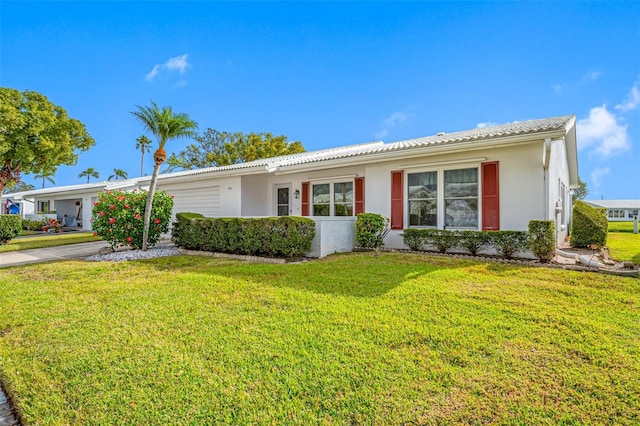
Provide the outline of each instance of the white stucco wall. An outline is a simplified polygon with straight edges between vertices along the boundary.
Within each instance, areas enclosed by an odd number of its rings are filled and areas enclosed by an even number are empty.
[[[311,217],[316,223],[316,234],[312,243],[311,252],[307,255],[310,257],[324,257],[331,254],[352,251],[355,244],[355,217]]]
[[[546,184],[549,196],[547,202],[547,213],[546,220],[554,220],[556,223],[557,244],[561,244],[569,232],[569,227],[571,215],[572,203],[569,184],[569,173],[566,155],[565,139],[550,141],[550,156],[548,173],[546,174],[548,178]],[[560,192],[560,182],[564,185],[564,204],[560,200],[563,198]],[[564,222],[561,218],[564,210]]]
[[[544,203],[544,176],[541,155],[541,147],[540,142],[510,147],[489,149],[481,151],[420,157],[390,162],[366,165],[365,177],[365,208],[367,212],[378,213],[390,218],[391,185],[390,181],[391,171],[404,169],[404,210],[405,214],[404,227],[408,227],[406,192],[407,188],[407,173],[414,173],[424,171],[456,169],[474,167],[479,167],[482,162],[499,161],[500,228],[504,230],[527,230],[529,219],[543,219]],[[403,231],[395,230],[389,233],[385,241],[387,247],[400,248],[404,247],[401,235]],[[480,196],[479,201],[479,230],[482,222],[482,200]],[[480,172],[479,179],[480,189],[482,185]],[[466,162],[475,159],[479,160]]]
[[[274,214],[270,208],[274,192],[270,187],[267,180],[264,175],[250,175],[241,177],[241,216],[270,216]]]

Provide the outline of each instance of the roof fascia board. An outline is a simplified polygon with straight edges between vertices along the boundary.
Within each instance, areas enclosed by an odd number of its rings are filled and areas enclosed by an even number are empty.
[[[174,176],[169,176],[163,177],[160,174],[158,181],[159,184],[165,184],[170,183],[201,180],[214,178],[233,177],[247,175],[263,174],[268,173],[268,168],[262,164],[261,166],[257,166],[248,168],[243,168],[219,171],[212,170],[205,172]]]

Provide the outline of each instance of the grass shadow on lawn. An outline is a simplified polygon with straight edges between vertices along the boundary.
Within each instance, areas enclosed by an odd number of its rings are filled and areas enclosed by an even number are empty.
[[[322,259],[290,264],[263,264],[232,260],[179,256],[149,261],[149,266],[164,271],[177,271],[188,267],[190,271],[212,276],[231,277],[276,287],[285,287],[322,294],[335,294],[353,297],[378,297],[392,290],[404,282],[447,269],[466,267],[470,262],[454,261],[445,257],[435,257],[419,254],[413,254],[400,258],[391,254],[348,253],[332,255]],[[359,272],[345,277],[344,268],[353,268]],[[371,256],[378,258],[375,267],[371,268]]]

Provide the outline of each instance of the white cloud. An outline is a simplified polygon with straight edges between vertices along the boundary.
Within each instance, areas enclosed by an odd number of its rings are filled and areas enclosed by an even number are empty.
[[[477,124],[476,128],[480,129],[483,128],[490,127],[498,125],[498,124],[494,122],[489,121],[487,122],[483,122],[477,123]]]
[[[627,126],[619,125],[616,115],[608,111],[605,105],[591,109],[588,117],[578,120],[577,125],[577,134],[579,145],[579,149],[583,149],[593,147],[593,152],[604,157],[610,157],[622,153],[630,148],[630,139],[627,130]]]
[[[156,64],[152,69],[146,76],[146,80],[150,82],[162,71],[178,71],[182,76],[190,66],[187,60],[188,58],[188,54],[184,54],[179,56],[170,58],[163,64]]]
[[[401,111],[396,111],[382,121],[382,129],[375,134],[375,139],[383,139],[389,134],[389,130],[395,127],[405,123],[413,116],[413,114]]]
[[[636,109],[640,103],[640,91],[638,86],[640,82],[636,82],[632,87],[628,95],[627,100],[623,103],[615,106],[616,109],[626,112]]]
[[[583,75],[581,82],[583,84],[597,80],[597,79],[603,74],[599,71],[592,70]]]
[[[592,183],[593,183],[594,187],[594,189],[598,189],[601,185],[602,183],[602,179],[610,173],[610,169],[609,167],[605,167],[603,168],[597,168],[592,171],[590,175]]]

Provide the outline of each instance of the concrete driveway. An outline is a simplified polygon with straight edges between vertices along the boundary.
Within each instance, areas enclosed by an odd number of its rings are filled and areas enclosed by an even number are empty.
[[[97,254],[100,248],[109,246],[106,242],[102,241],[74,244],[45,248],[19,251],[4,253],[0,253],[0,268],[14,266],[52,261],[82,258]]]

